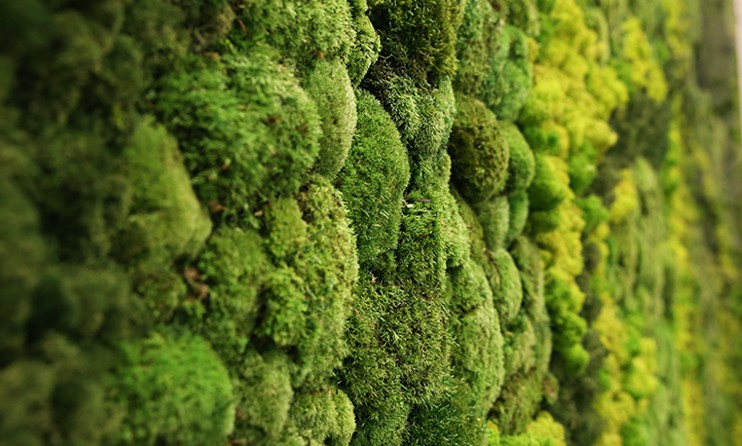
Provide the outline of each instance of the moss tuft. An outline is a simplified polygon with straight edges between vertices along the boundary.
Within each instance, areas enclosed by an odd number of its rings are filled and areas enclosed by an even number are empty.
[[[510,150],[510,155],[508,169],[508,176],[506,188],[509,193],[516,193],[526,191],[531,184],[535,175],[535,159],[530,147],[522,134],[516,125],[512,124],[504,124],[502,127],[504,137]]]
[[[347,157],[356,128],[357,117],[356,112],[356,98],[347,71],[340,61],[322,61],[318,62],[313,70],[307,76],[304,86],[310,96],[314,99],[321,118],[323,135],[320,141],[320,151],[314,167],[315,172],[332,179],[342,167]]]
[[[493,250],[505,246],[506,236],[509,230],[509,216],[510,212],[508,200],[506,196],[500,196],[478,204],[473,207],[477,210],[477,215],[483,231],[484,239],[489,249]]]
[[[523,299],[523,294],[520,273],[511,255],[505,249],[501,248],[495,251],[493,260],[499,274],[499,288],[494,291],[496,306],[501,317],[504,328],[513,321],[520,310]]]
[[[389,255],[396,249],[403,205],[403,193],[409,181],[409,164],[406,151],[400,140],[398,132],[389,116],[375,98],[367,92],[358,90],[358,124],[346,165],[338,176],[336,182],[348,209],[348,215],[357,238],[359,264],[376,272],[390,269]]]
[[[222,57],[220,62],[208,62],[204,59],[191,59],[189,68],[165,78],[158,103],[158,109],[168,126],[178,139],[199,198],[215,212],[222,212],[228,216],[237,216],[255,209],[261,201],[294,194],[307,179],[307,172],[314,162],[319,150],[319,140],[321,136],[320,118],[314,103],[300,87],[289,69],[276,62],[276,53],[260,46],[246,56],[230,55]]]
[[[233,427],[234,400],[228,374],[218,357],[203,339],[189,335],[163,335],[152,336],[139,342],[126,344],[124,348],[126,359],[118,374],[116,384],[117,395],[126,408],[121,434],[121,444],[139,444],[143,445],[168,444],[199,445],[225,442]]]
[[[453,163],[452,171],[454,183],[465,198],[475,203],[486,200],[504,189],[509,157],[509,150],[501,132],[499,123],[494,115],[482,102],[465,96],[457,95],[456,101],[457,113],[448,147]]]

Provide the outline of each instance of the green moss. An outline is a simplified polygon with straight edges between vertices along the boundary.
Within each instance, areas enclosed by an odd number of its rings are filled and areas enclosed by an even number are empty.
[[[462,2],[458,0],[434,0],[423,4],[410,0],[404,0],[396,3],[374,2],[370,5],[369,14],[374,25],[381,35],[382,57],[391,61],[396,68],[415,78],[423,80],[433,79],[435,84],[437,78],[454,75],[456,67],[455,51],[456,31],[461,20]]]
[[[357,118],[356,111],[356,100],[347,71],[340,61],[319,61],[309,75],[304,83],[304,87],[316,103],[322,122],[323,135],[320,141],[320,151],[314,167],[315,172],[332,179],[342,167],[348,154],[356,127]]]
[[[368,6],[365,0],[351,1],[351,12],[353,19],[353,25],[356,32],[356,37],[354,41],[353,46],[348,57],[347,66],[349,76],[354,87],[357,87],[367,73],[370,66],[374,64],[378,58],[379,53],[381,49],[381,40],[367,14],[368,10]]]
[[[530,147],[522,134],[516,125],[512,124],[504,124],[502,127],[503,134],[510,150],[510,155],[508,169],[508,177],[506,187],[509,193],[515,193],[527,190],[533,181],[535,174],[535,159]]]
[[[526,103],[533,85],[533,70],[529,55],[529,46],[527,36],[519,29],[509,25],[502,28],[497,48],[490,57],[490,66],[484,84],[482,95],[483,102],[496,114],[498,118],[507,121],[514,121],[519,115],[521,109]]]
[[[264,240],[265,250],[271,254],[275,262],[291,262],[302,250],[308,244],[308,225],[303,219],[302,212],[296,199],[292,198],[283,198],[273,201],[266,207],[264,212],[267,235]]]
[[[201,59],[192,59],[187,70],[172,74],[163,81],[163,90],[159,97],[158,109],[168,126],[178,139],[199,198],[215,212],[222,212],[228,216],[238,216],[255,208],[261,201],[294,194],[307,179],[307,172],[314,162],[318,152],[321,134],[320,119],[313,101],[300,87],[288,68],[277,63],[275,52],[259,46],[246,57],[241,55],[225,55],[220,62],[207,62]]]
[[[475,205],[476,212],[483,231],[484,239],[489,249],[494,250],[499,248],[505,246],[506,236],[509,230],[510,209],[507,197],[501,196]]]
[[[493,7],[491,2],[486,0],[471,0],[466,2],[462,23],[458,30],[457,53],[459,64],[455,79],[455,84],[456,91],[470,96],[479,98],[483,97],[486,82],[492,70],[498,70],[505,60],[498,60],[497,54],[500,43],[501,29],[498,25],[499,15]]]
[[[529,215],[529,200],[527,192],[519,192],[508,195],[509,208],[509,217],[510,217],[508,229],[505,239],[505,246],[509,246],[524,230],[528,221]]]
[[[399,134],[392,121],[380,104],[373,96],[362,90],[358,91],[358,125],[347,163],[339,175],[336,182],[348,209],[348,215],[357,238],[359,264],[364,267],[377,271],[388,269],[390,253],[396,249],[400,224],[402,216],[403,194],[409,180],[409,164],[406,151],[399,138]]]
[[[252,231],[223,227],[213,234],[198,261],[197,268],[190,272],[196,291],[202,293],[186,303],[186,310],[189,315],[189,321],[195,330],[211,341],[215,349],[230,367],[239,362],[255,326],[258,315],[260,286],[269,267],[263,247],[263,242],[258,234]]]
[[[531,185],[528,190],[530,207],[531,211],[542,211],[547,212],[556,208],[569,194],[569,186],[568,179],[564,177],[559,169],[559,160],[549,156],[537,155],[535,159],[535,176]]]
[[[295,270],[304,283],[303,293],[308,302],[307,323],[296,346],[296,356],[302,367],[294,377],[294,386],[304,385],[311,388],[319,385],[329,378],[347,354],[347,349],[343,335],[352,300],[352,292],[358,277],[358,263],[355,240],[339,193],[324,177],[315,177],[315,181],[299,197],[299,203],[308,226],[309,244],[295,262]]]
[[[496,307],[501,317],[504,326],[512,322],[520,310],[521,305],[523,298],[523,294],[520,273],[511,255],[505,249],[501,248],[496,250],[493,259],[499,274],[499,288],[493,291],[495,298]]]
[[[347,446],[350,442],[356,427],[352,404],[346,395],[340,390],[329,388],[310,393],[296,394],[292,403],[289,421],[290,425],[288,429],[294,431],[297,436],[301,437],[303,442],[311,444],[329,444],[339,446]]]
[[[250,2],[243,2],[235,8],[239,19],[243,22],[245,31],[240,27],[235,27],[231,40],[241,46],[243,42],[247,44],[245,50],[249,53],[252,49],[250,45],[254,43],[266,43],[280,50],[282,54],[289,57],[295,61],[300,72],[304,73],[313,66],[316,61],[324,58],[346,60],[354,44],[356,37],[350,6],[346,0],[314,0],[310,1],[289,1],[280,3]]]
[[[401,384],[401,372],[397,365],[396,357],[387,352],[386,339],[396,343],[400,341],[400,334],[388,330],[388,321],[396,316],[396,312],[391,312],[390,302],[399,290],[395,288],[372,284],[372,276],[362,275],[355,293],[356,297],[346,331],[347,342],[353,354],[348,357],[339,373],[343,387],[354,405],[357,425],[352,444],[356,445],[375,444],[401,445],[410,406],[405,399]]]
[[[530,36],[536,37],[540,34],[539,11],[539,7],[536,1],[532,0],[518,0],[510,2],[509,1],[507,19],[508,23],[522,30]]]
[[[473,202],[480,202],[488,199],[504,188],[509,157],[509,150],[501,132],[499,124],[493,113],[485,107],[481,101],[457,94],[456,102],[457,113],[448,147],[453,163],[453,180],[459,190],[465,198]]]
[[[294,393],[291,386],[290,369],[290,359],[282,352],[275,350],[261,355],[256,350],[248,349],[245,354],[239,367],[232,368],[232,378],[235,385],[235,395],[237,399],[237,406],[233,438],[244,439],[249,444],[265,446],[276,444],[283,434],[288,420]]]
[[[118,397],[126,407],[126,414],[123,421],[120,444],[164,444],[196,445],[224,442],[232,429],[234,404],[231,385],[227,372],[218,357],[203,339],[187,335],[155,335],[140,342],[127,344],[124,348],[126,359],[117,376],[116,388]]]
[[[286,347],[296,344],[306,329],[306,322],[309,303],[307,298],[302,291],[302,279],[290,268],[280,268],[270,272],[264,279],[261,297],[265,303],[261,313],[262,317],[256,331],[256,335],[269,337],[279,347]]]
[[[169,136],[164,128],[152,125],[150,121],[144,121],[138,127],[122,155],[132,194],[130,211],[126,227],[119,235],[116,242],[116,256],[129,266],[136,278],[138,291],[147,297],[155,317],[170,317],[184,295],[183,288],[173,276],[169,266],[177,259],[193,257],[203,245],[211,230],[211,222],[206,212],[201,206],[194,193],[180,153],[173,138]],[[164,291],[175,285],[175,292],[170,295]]]

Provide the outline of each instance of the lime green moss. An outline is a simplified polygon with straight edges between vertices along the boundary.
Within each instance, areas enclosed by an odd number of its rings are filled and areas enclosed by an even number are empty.
[[[356,127],[357,118],[356,111],[356,100],[348,73],[341,61],[319,61],[307,77],[304,86],[308,93],[314,100],[321,118],[323,135],[319,142],[320,150],[313,170],[318,173],[332,179],[342,167],[348,154]]]
[[[117,376],[116,393],[126,409],[119,444],[139,444],[143,445],[168,444],[197,445],[224,442],[232,429],[234,402],[232,387],[226,370],[217,356],[203,339],[189,335],[155,335],[142,341],[124,345],[125,361]]]
[[[163,81],[164,87],[158,102],[159,112],[171,130],[181,142],[181,147],[196,190],[201,201],[209,205],[213,212],[221,212],[228,216],[237,216],[254,208],[262,201],[295,193],[307,179],[307,172],[314,162],[319,150],[319,140],[321,136],[320,118],[314,103],[300,87],[289,69],[276,63],[276,53],[262,46],[249,53],[248,57],[240,55],[224,55],[219,62],[210,62],[202,58],[193,58],[187,71],[175,73]]]
[[[290,420],[287,428],[296,439],[301,439],[301,444],[328,444],[340,446],[347,446],[350,442],[356,427],[352,404],[346,395],[340,390],[329,388],[310,393],[295,394],[290,411]]]
[[[392,253],[396,249],[403,208],[403,193],[409,181],[409,164],[406,151],[400,140],[399,134],[389,116],[375,98],[367,92],[358,90],[358,125],[347,163],[338,176],[336,182],[348,209],[348,215],[357,238],[359,265],[380,273],[393,265]]]
[[[453,164],[452,170],[453,180],[459,190],[466,199],[476,203],[490,198],[504,189],[509,157],[509,149],[500,129],[497,118],[481,101],[457,94],[456,101],[457,113],[448,146],[448,150],[451,156]]]

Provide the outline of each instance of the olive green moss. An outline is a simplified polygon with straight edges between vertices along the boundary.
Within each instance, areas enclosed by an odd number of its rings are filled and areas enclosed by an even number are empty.
[[[392,120],[375,98],[367,92],[358,90],[358,124],[346,165],[340,173],[336,181],[348,210],[348,214],[357,238],[359,265],[375,271],[382,271],[387,268],[397,244],[399,228],[402,216],[403,200],[403,193],[409,181],[409,163],[406,151],[400,140],[399,134]]]
[[[484,94],[485,103],[492,108],[499,119],[510,121],[514,121],[519,115],[521,109],[525,104],[533,85],[533,70],[529,54],[529,46],[527,37],[522,30],[512,26],[504,26],[502,33],[499,51],[508,55],[499,71],[489,82],[490,84]]]
[[[463,0],[434,0],[423,4],[412,0],[405,0],[392,4],[382,1],[371,1],[369,15],[375,27],[381,35],[381,57],[390,60],[397,69],[421,80],[431,80],[435,83],[439,78],[454,75],[456,67],[456,57],[455,53],[456,33],[463,11]]]
[[[529,216],[529,202],[528,193],[524,191],[508,195],[509,209],[509,221],[508,230],[505,239],[505,245],[509,246],[518,236],[522,234],[528,222]]]
[[[461,25],[458,30],[458,39],[456,48],[459,65],[456,75],[454,84],[456,91],[474,97],[483,97],[492,73],[501,70],[504,59],[499,57],[501,30],[497,23],[501,18],[489,0],[468,0],[466,4]]]
[[[520,273],[513,259],[506,249],[500,248],[495,251],[493,259],[499,274],[499,282],[500,286],[495,292],[495,301],[501,317],[504,327],[513,321],[520,309],[523,298],[523,294]]]
[[[448,146],[448,150],[451,156],[453,164],[452,171],[453,181],[463,196],[474,203],[486,200],[504,189],[509,157],[509,149],[501,131],[496,117],[482,102],[462,95],[458,95],[456,101],[457,112]]]
[[[208,204],[212,210],[233,217],[252,210],[262,201],[295,193],[307,179],[307,172],[313,165],[319,151],[319,141],[322,135],[321,122],[316,106],[288,68],[276,62],[275,52],[261,45],[246,55],[224,55],[218,62],[193,56],[187,71],[174,73],[163,80],[163,91],[159,94],[158,110],[170,129],[179,138],[187,167],[200,200]]]
[[[314,166],[315,171],[332,179],[342,167],[350,149],[357,122],[355,95],[347,71],[341,62],[337,61],[320,61],[307,77],[304,87],[315,102],[322,121],[322,127],[323,135],[319,141],[320,149],[317,160]]]
[[[223,442],[232,429],[233,422],[234,400],[228,374],[218,357],[202,338],[187,336],[164,335],[155,335],[140,342],[124,345],[124,364],[117,379],[116,392],[126,410],[120,434],[120,444],[140,444],[144,445],[169,444],[196,445]]]

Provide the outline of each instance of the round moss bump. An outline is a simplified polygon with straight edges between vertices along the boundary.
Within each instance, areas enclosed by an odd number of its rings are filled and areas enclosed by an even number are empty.
[[[457,112],[448,146],[448,150],[453,162],[452,171],[453,180],[459,190],[466,199],[472,202],[480,202],[488,199],[504,189],[509,157],[509,149],[501,131],[496,117],[481,101],[461,95],[456,95],[456,102]]]
[[[458,30],[457,54],[459,65],[455,80],[455,87],[456,91],[475,97],[482,97],[485,82],[492,64],[492,54],[496,52],[499,44],[501,29],[498,25],[499,16],[489,0],[471,0],[466,2],[462,23]]]
[[[483,231],[484,239],[488,247],[493,250],[505,246],[506,236],[509,230],[510,208],[508,200],[506,196],[501,196],[481,203],[475,206],[477,216]]]
[[[461,21],[463,2],[459,0],[432,0],[424,3],[414,0],[400,0],[395,2],[383,2],[375,1],[370,4],[370,16],[381,36],[382,53],[381,57],[389,60],[397,70],[423,81],[434,80],[455,74],[456,66],[455,46],[456,42],[456,31]]]
[[[277,443],[282,437],[286,427],[294,394],[291,384],[290,373],[290,360],[284,353],[277,350],[273,350],[262,355],[253,349],[247,349],[239,366],[232,369],[235,376],[235,393],[238,398],[237,408],[241,416],[236,417],[234,438],[246,438],[248,444],[267,446]]]
[[[511,123],[507,123],[503,125],[503,134],[510,150],[510,154],[508,170],[508,176],[506,188],[510,193],[515,193],[527,190],[534,178],[535,172],[535,160],[533,152],[522,134],[516,125]]]
[[[402,215],[403,195],[409,181],[409,164],[406,152],[394,123],[378,101],[369,92],[358,90],[358,122],[356,134],[346,164],[337,177],[336,182],[347,208],[352,227],[357,237],[359,263],[364,267],[377,270],[384,269],[388,262],[383,254],[396,248]]]
[[[264,286],[265,290],[261,295],[264,304],[263,317],[256,331],[257,334],[271,338],[280,347],[287,347],[297,343],[305,328],[306,314],[308,307],[308,301],[302,290],[302,279],[292,270],[288,268],[281,268],[270,272],[265,278]]]
[[[239,27],[235,27],[232,35],[234,40],[238,45],[242,43],[265,42],[280,50],[283,55],[291,58],[297,63],[297,67],[302,73],[311,68],[316,61],[324,58],[345,60],[353,47],[356,36],[349,3],[345,0],[289,0],[280,2],[243,2],[236,8],[240,19],[250,33],[246,33]],[[246,34],[250,36],[246,42]]]
[[[523,233],[527,223],[529,215],[529,201],[527,192],[523,191],[508,195],[509,207],[509,217],[510,217],[508,230],[505,239],[505,246],[509,246],[519,235]]]
[[[129,222],[123,236],[126,240],[122,242],[119,256],[127,256],[126,263],[143,265],[151,268],[153,263],[168,263],[183,255],[192,256],[202,247],[211,230],[211,221],[196,197],[175,140],[162,126],[153,124],[151,119],[145,119],[137,127],[122,155],[132,194]]]
[[[215,212],[221,212],[228,216],[239,216],[254,209],[259,202],[293,194],[303,185],[319,151],[319,140],[322,135],[321,122],[315,103],[300,86],[289,68],[278,63],[278,53],[264,46],[257,46],[247,55],[225,55],[218,62],[194,57],[189,61],[188,68],[165,78],[158,102],[158,109],[165,123],[178,139],[195,188],[201,200]]]
[[[497,309],[500,313],[504,324],[508,324],[513,320],[520,310],[523,299],[523,290],[521,281],[520,272],[509,252],[504,249],[499,249],[495,251],[494,259],[500,278],[500,286],[498,290],[494,292]]]
[[[528,190],[530,206],[531,211],[552,211],[565,199],[569,196],[570,192],[568,175],[559,166],[560,160],[554,157],[547,155],[537,155],[535,158],[535,174],[534,179]]]
[[[308,241],[307,225],[303,218],[302,212],[296,199],[292,197],[278,199],[269,203],[264,209],[265,224],[268,234],[264,241],[266,251],[272,255],[275,261],[290,262],[304,247]]]
[[[302,291],[308,302],[306,324],[295,347],[296,358],[303,365],[292,378],[295,386],[317,386],[326,381],[341,364],[348,351],[343,335],[352,299],[352,291],[358,279],[358,263],[355,238],[352,232],[340,194],[325,177],[317,176],[307,189],[300,194],[299,203],[308,226],[309,242],[293,262],[297,273],[303,282]]]
[[[228,434],[232,431],[235,403],[232,386],[227,371],[219,358],[202,338],[186,333],[180,335],[165,333],[155,335],[137,342],[123,344],[125,359],[116,376],[115,392],[127,409],[123,422],[121,437],[123,444],[151,445],[161,444],[162,439],[167,439],[168,444],[197,445],[226,443]]]
[[[498,118],[507,121],[513,121],[518,118],[521,110],[526,103],[533,87],[533,70],[532,63],[529,58],[529,46],[527,36],[519,29],[512,26],[504,26],[501,34],[500,47],[491,61],[490,77],[485,81],[485,90],[483,96],[484,102],[494,111]]]
[[[356,127],[357,118],[356,111],[356,98],[347,72],[343,64],[338,60],[320,60],[305,80],[304,87],[316,103],[322,122],[323,135],[320,141],[320,152],[314,167],[315,172],[332,179],[342,167],[348,154]]]
[[[348,446],[356,427],[353,405],[346,395],[340,390],[330,387],[325,389],[319,389],[295,394],[290,413],[290,430],[310,444],[330,444],[340,446]]]
[[[266,273],[271,267],[263,247],[263,240],[257,232],[233,228],[221,227],[210,239],[195,268],[186,269],[195,299],[186,303],[186,310],[189,315],[189,324],[201,334],[209,339],[214,347],[230,366],[240,358],[254,328],[258,315],[259,299],[258,295]]]
[[[381,42],[380,38],[367,14],[368,6],[365,0],[350,1],[354,28],[356,32],[356,38],[347,60],[347,67],[349,76],[354,87],[358,86],[368,71],[371,65],[375,63],[378,58],[381,47]]]

